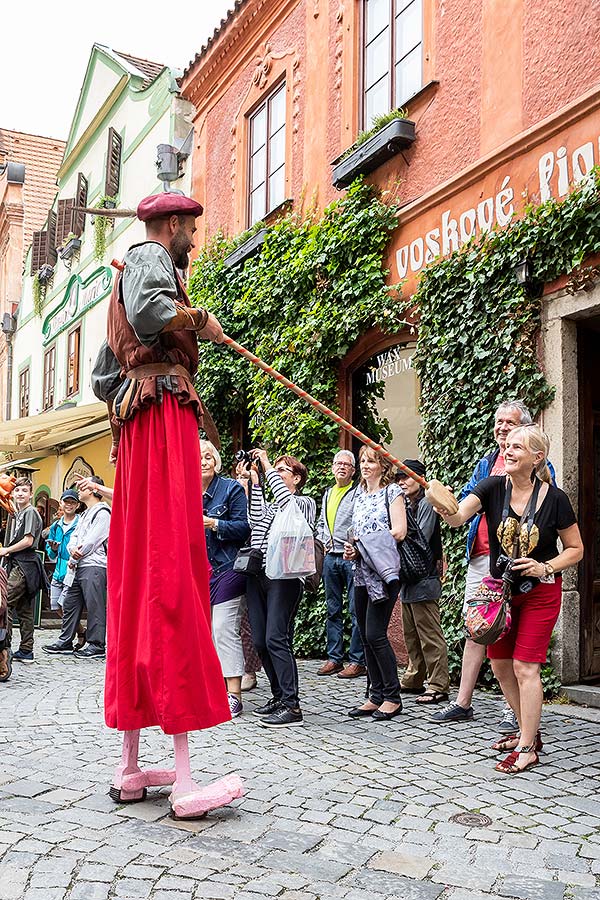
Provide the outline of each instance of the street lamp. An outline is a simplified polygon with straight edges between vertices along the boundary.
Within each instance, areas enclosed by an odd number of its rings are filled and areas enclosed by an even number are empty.
[[[169,144],[159,144],[157,147],[157,155],[156,164],[158,177],[164,184],[165,191],[170,191],[170,183],[182,177],[183,173],[183,163],[190,155],[192,150],[193,136],[193,129],[191,129],[180,148],[174,146]]]

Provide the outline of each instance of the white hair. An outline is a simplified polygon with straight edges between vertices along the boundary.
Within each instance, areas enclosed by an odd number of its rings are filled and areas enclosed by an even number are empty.
[[[514,400],[512,401],[505,401],[500,404],[496,411],[496,416],[500,411],[513,410],[518,410],[520,414],[520,425],[528,425],[532,423],[533,419],[529,410],[521,400]]]
[[[219,452],[213,444],[213,443],[208,440],[200,439],[200,449],[202,454],[208,451],[213,455],[215,462],[215,473],[218,474],[222,471],[222,460]]]
[[[350,457],[349,458],[353,467],[356,468],[356,464],[355,457],[352,451],[343,449],[336,453],[333,459],[333,465],[342,456]]]

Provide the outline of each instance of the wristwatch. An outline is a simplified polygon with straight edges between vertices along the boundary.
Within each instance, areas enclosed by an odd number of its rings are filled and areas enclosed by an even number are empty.
[[[544,565],[545,575],[545,577],[549,577],[553,575],[555,571],[553,566],[550,563],[546,562],[542,565]]]
[[[211,529],[213,532],[217,532],[218,530],[218,520],[213,518],[213,523],[212,521]]]

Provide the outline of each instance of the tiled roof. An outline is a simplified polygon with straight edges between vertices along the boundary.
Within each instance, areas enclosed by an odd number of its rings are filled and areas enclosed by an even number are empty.
[[[115,55],[120,57],[136,68],[146,76],[142,84],[144,89],[150,85],[166,67],[165,65],[117,51],[113,51]]]
[[[65,150],[65,142],[56,139],[14,131],[0,128],[0,162],[17,162],[25,164],[24,203],[24,252],[26,253],[31,243],[33,231],[41,229],[57,192],[56,177]]]
[[[199,52],[195,55],[194,59],[190,61],[185,69],[182,77],[185,77],[188,73],[201,59],[210,48],[214,41],[220,36],[224,29],[235,17],[239,11],[249,0],[235,0],[233,8],[229,10],[225,18],[222,19],[219,26],[214,30],[213,34],[201,48]]]

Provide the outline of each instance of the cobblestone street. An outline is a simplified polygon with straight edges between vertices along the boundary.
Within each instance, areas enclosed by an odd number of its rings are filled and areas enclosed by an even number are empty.
[[[12,679],[1,687],[2,737],[0,776],[0,900],[105,900],[110,897],[161,900],[245,900],[274,897],[290,900],[385,900],[483,900],[492,896],[533,900],[598,900],[600,867],[600,725],[595,712],[564,706],[545,708],[543,722],[544,750],[540,767],[519,778],[493,772],[495,756],[489,748],[502,707],[497,697],[477,697],[474,723],[440,728],[429,721],[429,712],[407,697],[404,715],[385,724],[349,720],[344,712],[360,699],[362,683],[315,677],[316,662],[300,664],[305,727],[276,732],[260,728],[251,710],[267,697],[265,677],[245,700],[245,715],[208,733],[191,735],[193,772],[201,783],[229,772],[240,772],[248,790],[244,799],[197,822],[176,822],[168,817],[167,789],[152,791],[145,803],[119,807],[106,794],[120,750],[119,735],[106,729],[101,716],[103,664],[44,656],[40,645],[54,635],[38,633],[35,665],[15,665]],[[171,740],[154,729],[144,732],[140,753],[143,764],[170,764]],[[451,817],[464,811],[485,813],[493,821],[486,828],[454,824]]]

